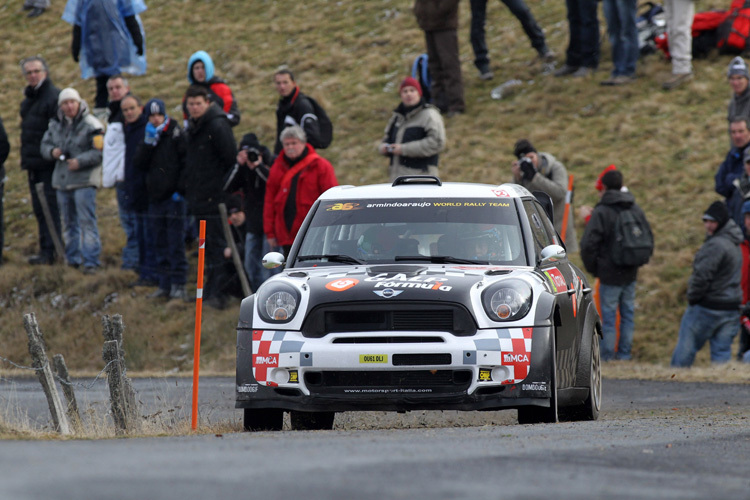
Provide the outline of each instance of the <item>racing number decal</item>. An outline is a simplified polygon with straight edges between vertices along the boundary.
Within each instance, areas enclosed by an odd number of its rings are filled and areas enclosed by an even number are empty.
[[[565,279],[560,271],[556,268],[550,268],[542,271],[548,278],[553,289],[555,293],[559,293],[563,292],[567,290],[567,285]]]
[[[359,279],[349,278],[343,278],[345,279],[340,279],[327,283],[325,286],[326,289],[336,292],[339,292],[347,290],[359,283]]]

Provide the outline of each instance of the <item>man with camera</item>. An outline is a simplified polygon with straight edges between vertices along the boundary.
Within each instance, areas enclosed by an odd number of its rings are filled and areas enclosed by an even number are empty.
[[[527,139],[520,139],[514,145],[514,156],[518,159],[512,163],[513,182],[520,184],[530,191],[541,191],[549,195],[552,200],[554,209],[554,228],[561,234],[563,217],[565,212],[566,197],[568,184],[568,173],[564,165],[551,154],[544,152],[539,153]],[[578,244],[573,220],[572,206],[570,206],[568,216],[569,222],[564,240],[568,252],[578,252]]]
[[[255,291],[271,275],[271,271],[264,268],[261,263],[263,255],[271,251],[263,231],[263,210],[266,187],[270,168],[276,158],[266,146],[261,145],[254,133],[247,133],[242,138],[234,167],[230,173],[223,190],[229,193],[241,191],[243,196],[245,218],[244,265],[251,287]]]

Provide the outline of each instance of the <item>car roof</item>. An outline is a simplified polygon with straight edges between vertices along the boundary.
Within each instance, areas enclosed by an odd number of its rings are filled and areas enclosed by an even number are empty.
[[[523,198],[532,196],[528,190],[520,185],[507,183],[499,185],[473,183],[441,182],[436,178],[427,178],[423,180],[412,176],[409,182],[399,183],[398,179],[392,184],[379,184],[360,186],[347,185],[334,187],[328,190],[320,196],[320,200],[326,201],[360,199],[399,199],[422,198],[474,198],[478,199],[495,198]]]

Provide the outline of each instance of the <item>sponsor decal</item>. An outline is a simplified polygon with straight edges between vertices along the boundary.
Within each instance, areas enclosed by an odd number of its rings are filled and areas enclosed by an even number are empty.
[[[547,382],[532,382],[530,383],[526,383],[522,384],[522,390],[537,391],[546,391],[547,389]]]
[[[555,293],[559,293],[567,290],[567,284],[561,272],[556,268],[550,268],[542,271],[544,272],[550,282]]]
[[[578,316],[577,315],[577,308],[578,310],[577,301],[577,293],[572,293],[571,297],[573,312],[574,317]],[[570,286],[570,290],[575,290],[575,286],[571,283]]]
[[[503,366],[510,368],[510,375],[507,381],[500,382],[503,384],[510,384],[519,383],[527,377],[529,372],[533,327],[515,328],[498,330],[498,334],[500,339]]]
[[[277,384],[267,379],[270,369],[278,366],[279,353],[284,334],[284,332],[280,332],[260,330],[254,330],[252,342],[252,354],[251,358],[253,374],[258,384],[268,386],[276,386]]]
[[[381,203],[371,203],[367,204],[366,208],[399,208],[420,207],[418,208],[429,207],[433,204],[429,202],[383,202]]]
[[[452,286],[446,285],[447,279],[443,277],[444,278],[418,276],[408,277],[404,274],[396,274],[390,277],[388,273],[383,273],[367,278],[364,280],[370,282],[375,282],[374,288],[414,288],[431,290],[448,291],[452,290]]]
[[[326,289],[336,292],[339,292],[347,290],[359,283],[359,279],[349,278],[343,278],[327,283],[325,286]]]
[[[373,294],[374,293],[379,296],[385,298],[389,298],[397,296],[402,293],[403,293],[403,290],[394,290],[391,288],[386,288],[388,289],[380,290],[373,290]]]
[[[265,366],[268,367],[278,367],[278,356],[274,355],[262,356],[264,355],[256,355],[254,359],[254,364],[259,367]]]
[[[378,364],[384,364],[388,362],[388,356],[385,354],[361,354],[359,357],[359,362],[362,364],[369,364],[373,363]]]
[[[289,382],[292,383],[298,383],[299,381],[298,375],[298,371],[294,370],[291,370],[289,373]]]
[[[237,392],[240,393],[256,393],[258,390],[258,385],[256,384],[246,384],[238,386],[237,387]]]
[[[485,381],[492,381],[491,372],[491,370],[487,369],[480,369],[479,372],[479,379],[478,379],[480,382]]]
[[[361,209],[360,204],[358,203],[336,203],[331,205],[326,208],[326,211],[346,211],[357,210]]]
[[[491,190],[494,195],[498,197],[509,197],[511,196],[506,190],[502,189],[493,189]]]
[[[528,355],[524,354],[517,354],[511,353],[509,354],[507,353],[503,355],[503,363],[529,363]]]

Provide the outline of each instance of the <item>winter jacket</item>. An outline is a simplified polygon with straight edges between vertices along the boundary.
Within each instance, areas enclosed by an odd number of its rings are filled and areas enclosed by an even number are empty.
[[[178,185],[186,160],[186,148],[185,135],[174,119],[169,119],[169,122],[159,136],[158,142],[154,145],[149,145],[142,141],[138,146],[133,162],[135,169],[146,174],[145,183],[149,201],[154,202],[161,202],[166,200],[178,191]]]
[[[229,86],[221,79],[214,75],[215,69],[212,59],[209,54],[204,51],[197,51],[189,57],[188,66],[188,80],[191,85],[199,85],[205,87],[209,94],[209,100],[217,104],[219,108],[223,109],[231,126],[233,127],[239,124],[241,117],[236,100]],[[206,79],[202,82],[198,82],[193,79],[192,72],[192,65],[198,61],[203,62],[206,74]],[[187,109],[186,98],[183,98],[183,116],[186,121],[189,116]]]
[[[103,159],[102,178],[102,186],[105,188],[111,188],[124,181],[125,175],[124,162],[125,164],[125,142],[124,123],[121,121],[111,121],[107,127],[104,137],[104,144],[102,154]]]
[[[554,226],[557,231],[561,233],[565,209],[565,205],[568,183],[568,173],[564,165],[549,153],[540,152],[537,173],[530,181],[520,177],[514,180],[531,191],[542,191],[551,197],[553,204]],[[569,210],[568,224],[566,231],[565,244],[568,252],[578,252],[578,244],[574,222],[572,205]]]
[[[184,194],[192,214],[215,214],[219,203],[224,200],[223,187],[227,176],[235,162],[236,154],[236,143],[225,113],[217,106],[212,104],[199,120],[190,119],[190,125],[187,131],[187,151],[185,167],[180,178],[180,192]]]
[[[67,191],[87,187],[99,187],[101,183],[101,171],[103,136],[103,126],[97,119],[90,114],[86,101],[81,101],[78,114],[71,122],[64,115],[62,110],[58,110],[57,116],[49,121],[48,128],[43,137],[40,149],[42,157],[49,161],[53,160],[52,153],[53,148],[61,148],[67,159],[76,158],[79,163],[79,169],[75,171],[68,170],[67,160],[56,160],[52,178],[52,184],[55,189]]]
[[[8,139],[7,134],[4,127],[2,119],[0,117],[0,187],[5,183],[6,173],[4,164],[9,154],[10,149],[10,145]],[[0,220],[0,234],[1,234],[3,222],[4,221]],[[2,205],[2,201],[0,198],[0,208]],[[2,253],[2,249],[0,249],[0,254]]]
[[[741,279],[742,253],[739,246],[743,240],[743,236],[738,226],[731,219],[713,234],[708,236],[694,258],[693,267],[693,272],[688,282],[687,298],[690,305],[699,305],[710,309],[723,310],[734,310],[738,309],[742,301]]]
[[[737,117],[750,118],[750,86],[745,91],[738,95],[733,93],[728,106],[727,120],[730,122]]]
[[[415,0],[413,10],[418,24],[423,31],[430,31],[455,30],[458,28],[458,20],[459,0]]]
[[[382,143],[391,144],[397,143],[401,145],[402,155],[389,154],[391,165],[427,170],[429,166],[438,166],[439,154],[445,147],[446,137],[443,120],[438,109],[433,105],[422,102],[413,109],[407,109],[402,103],[394,110],[393,114],[386,127]]]
[[[263,162],[252,170],[244,165],[235,164],[223,189],[228,193],[232,193],[241,190],[243,195],[244,205],[244,211],[246,215],[246,231],[258,235],[264,234],[263,227],[263,215],[266,187],[271,167],[275,160],[275,156],[271,154],[267,147],[259,145],[254,146],[260,153]]]
[[[57,115],[59,90],[48,77],[36,89],[29,86],[24,89],[25,98],[20,104],[21,128],[21,166],[23,170],[53,171],[55,162],[46,160],[40,154],[40,145],[50,120]]]
[[[147,117],[143,113],[132,123],[124,123],[125,152],[124,157],[124,179],[121,183],[120,186],[124,193],[123,197],[119,199],[122,210],[133,211],[139,213],[146,213],[148,209],[148,199],[146,187],[146,175],[144,171],[137,169],[134,165],[134,158],[139,145],[143,142],[146,125],[149,123]]]
[[[604,192],[599,203],[595,207],[586,226],[580,244],[580,252],[583,263],[586,269],[595,276],[599,278],[602,284],[616,286],[625,286],[636,280],[638,267],[618,267],[611,260],[612,248],[615,238],[614,229],[619,211],[632,207],[643,215],[642,209],[635,203],[635,197],[629,192],[609,189]]]
[[[732,147],[715,175],[715,191],[719,194],[725,197],[728,210],[730,215],[741,228],[743,224],[741,213],[741,206],[743,202],[743,197],[734,184],[735,180],[740,179],[744,171],[743,153],[746,146],[738,148]]]
[[[303,128],[306,134],[308,143],[313,143],[318,144],[320,140],[320,131],[318,119],[315,114],[313,105],[307,97],[300,91],[299,87],[295,87],[294,91],[288,96],[280,98],[276,109],[277,127],[276,141],[274,149],[274,154],[280,154],[282,147],[280,136],[283,130],[287,127],[297,125]]]
[[[308,144],[304,156],[291,164],[284,154],[277,157],[271,168],[266,188],[263,216],[264,220],[264,231],[268,239],[275,238],[278,245],[283,246],[291,245],[305,217],[314,203],[321,194],[330,188],[338,185],[334,170],[330,162],[318,155],[312,146]],[[285,174],[303,161],[308,162],[307,166],[290,179],[285,179]]]

